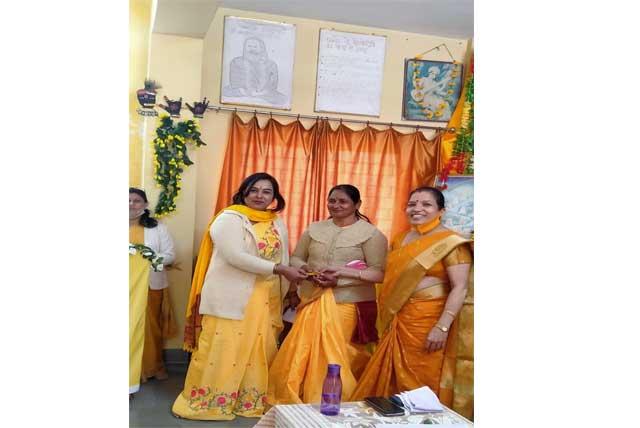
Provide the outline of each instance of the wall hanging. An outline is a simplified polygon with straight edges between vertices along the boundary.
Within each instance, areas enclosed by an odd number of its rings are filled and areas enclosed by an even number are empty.
[[[220,102],[245,105],[260,106],[287,110],[291,109],[296,27],[292,24],[226,16],[224,23],[223,55]]]
[[[448,122],[459,100],[462,87],[463,66],[455,62],[448,62],[414,59],[406,59],[405,63],[403,105],[403,119],[410,120],[440,122]]]

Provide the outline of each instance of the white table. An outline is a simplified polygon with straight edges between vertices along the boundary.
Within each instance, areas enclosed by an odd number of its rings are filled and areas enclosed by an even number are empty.
[[[324,416],[319,411],[319,404],[278,405],[270,409],[253,428],[374,428],[378,424],[419,424],[426,421],[427,425],[432,424],[457,423],[465,424],[469,428],[473,427],[473,423],[455,412],[445,407],[444,412],[408,415],[395,417],[383,417],[364,402],[347,402],[341,404],[340,414],[335,416]]]

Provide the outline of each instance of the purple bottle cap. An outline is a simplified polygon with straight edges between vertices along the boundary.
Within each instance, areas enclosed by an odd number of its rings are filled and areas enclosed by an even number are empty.
[[[328,374],[333,374],[331,375],[339,374],[340,372],[340,365],[336,364],[329,364],[328,367]]]

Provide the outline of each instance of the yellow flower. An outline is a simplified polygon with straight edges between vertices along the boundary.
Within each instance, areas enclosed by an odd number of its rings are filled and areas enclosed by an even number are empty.
[[[442,111],[436,111],[435,116],[438,117],[442,116]]]

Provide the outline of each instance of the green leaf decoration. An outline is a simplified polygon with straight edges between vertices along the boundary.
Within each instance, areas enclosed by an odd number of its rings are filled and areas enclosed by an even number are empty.
[[[184,168],[194,164],[187,155],[187,148],[189,144],[197,148],[206,144],[202,141],[198,123],[192,119],[175,123],[172,118],[167,115],[163,115],[159,119],[160,124],[156,130],[156,137],[153,141],[154,153],[154,178],[161,190],[158,202],[154,210],[157,217],[168,215],[176,210],[176,200],[179,195],[181,178]]]

